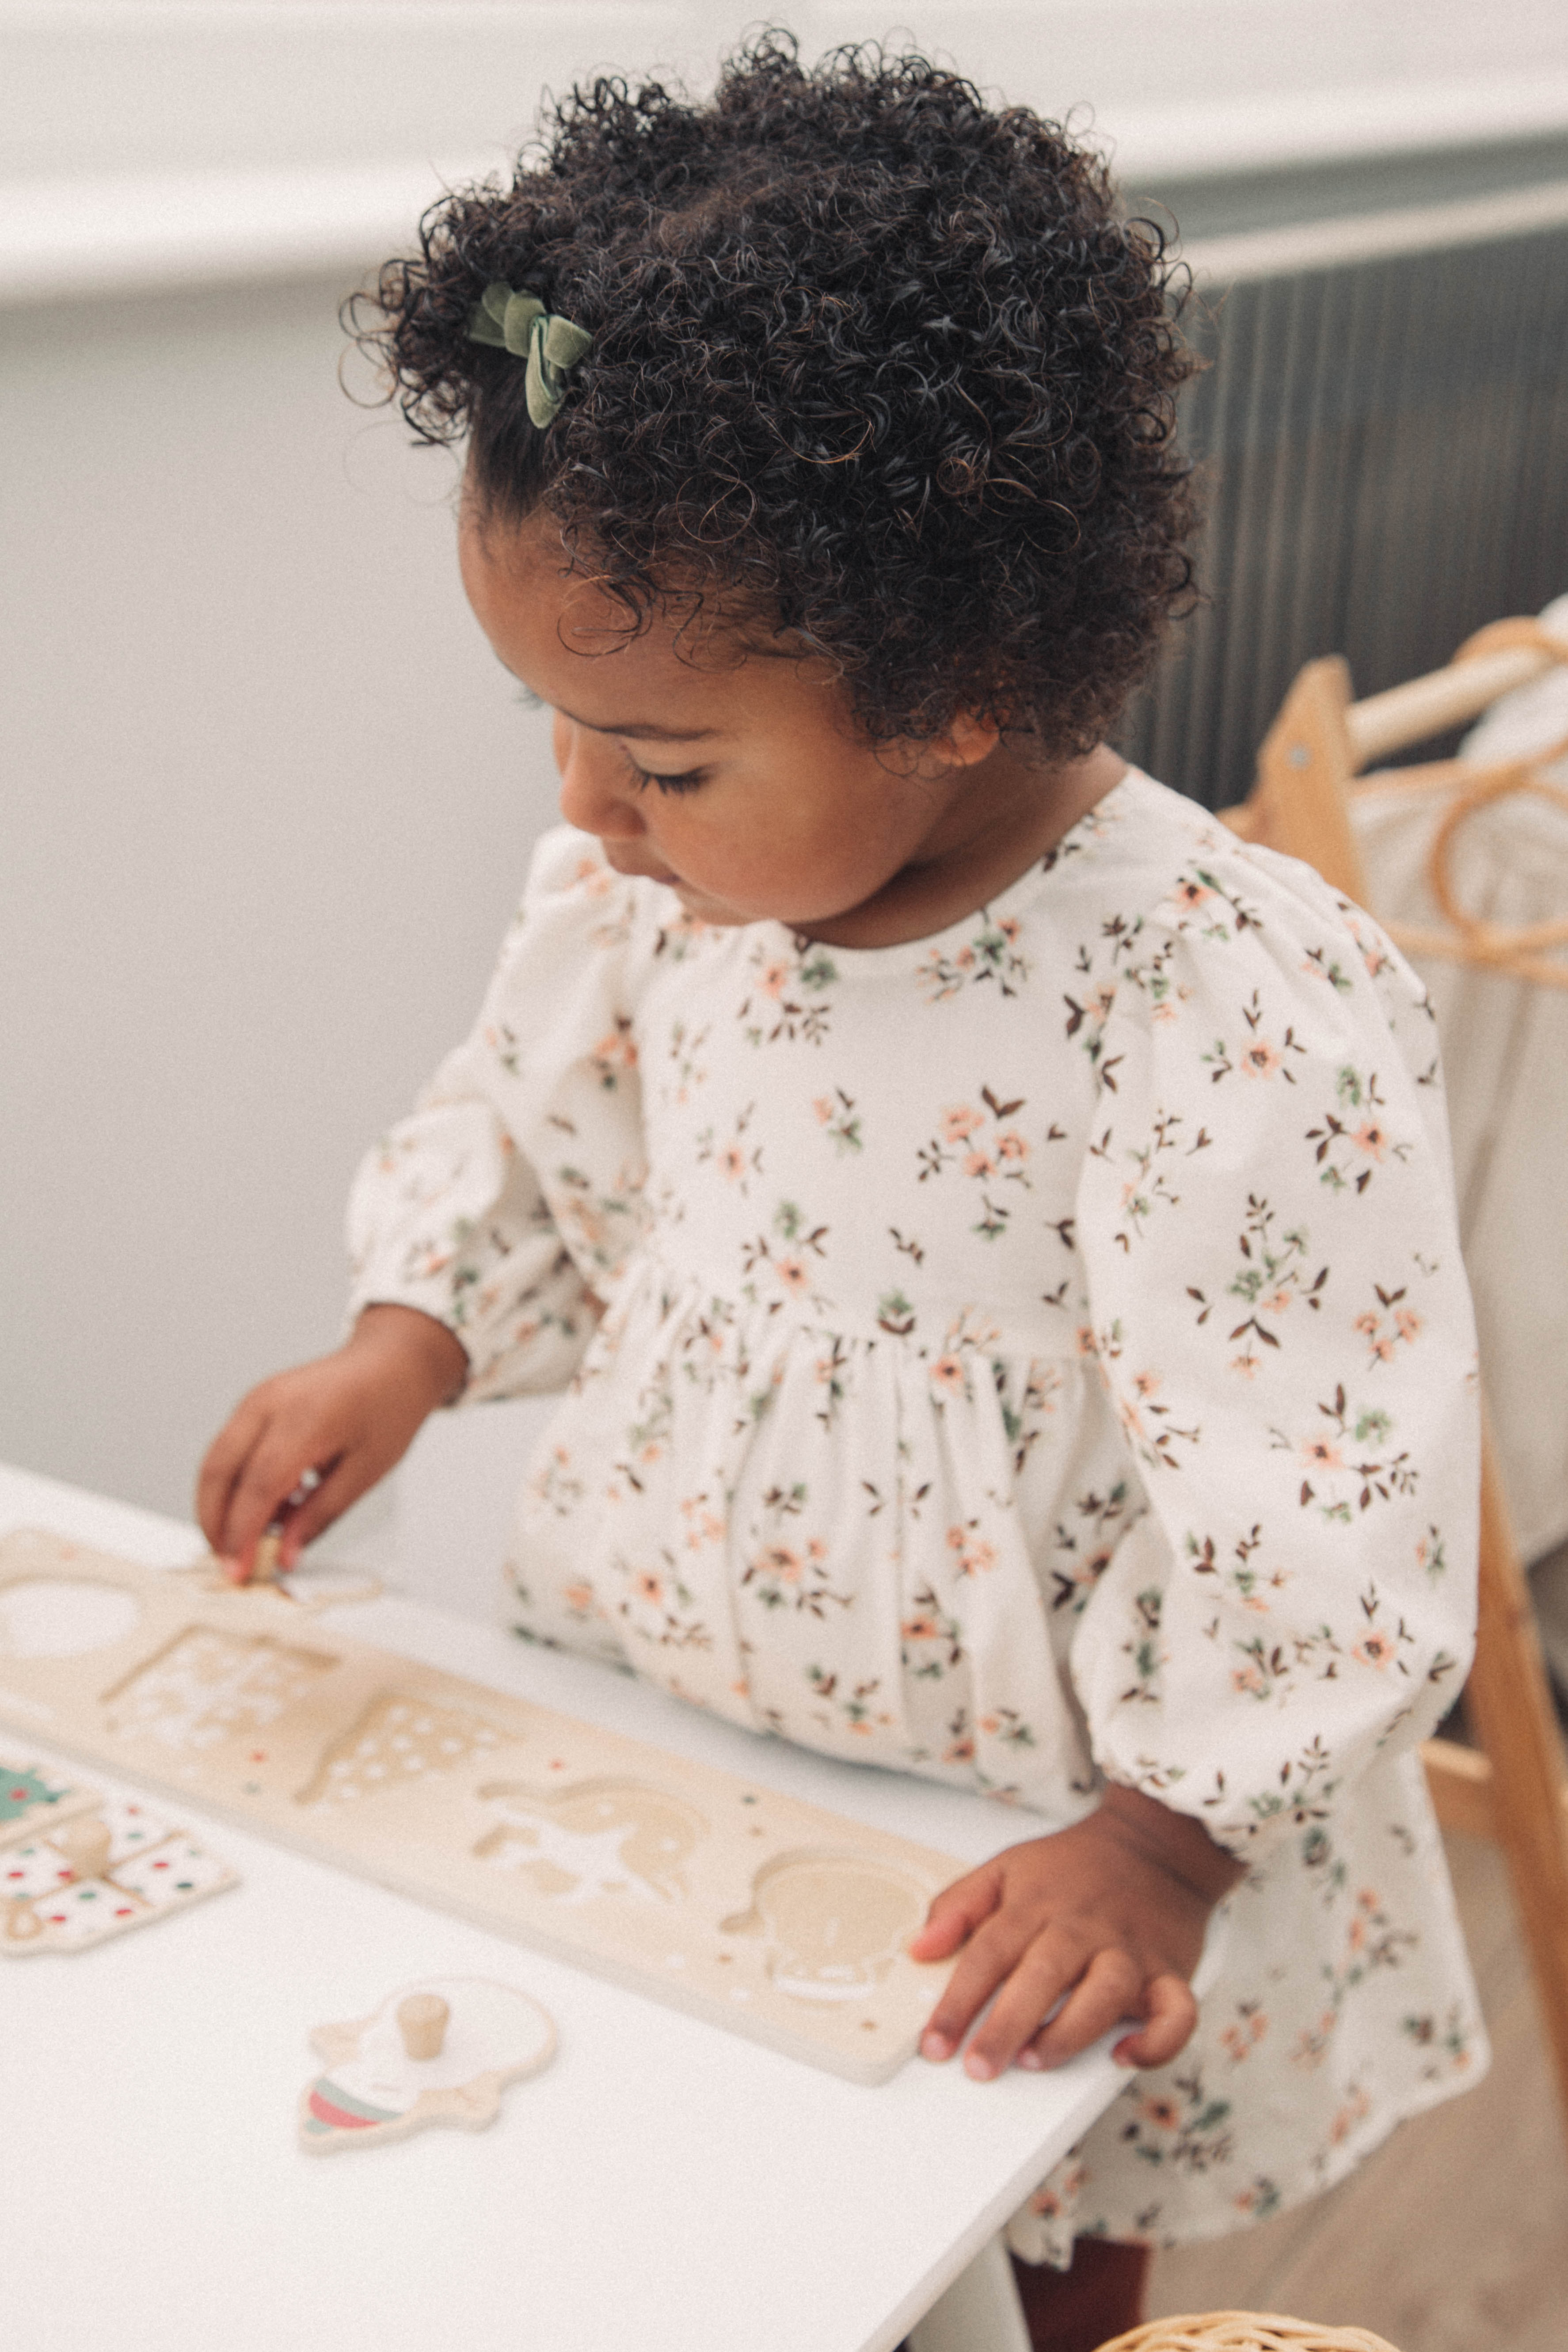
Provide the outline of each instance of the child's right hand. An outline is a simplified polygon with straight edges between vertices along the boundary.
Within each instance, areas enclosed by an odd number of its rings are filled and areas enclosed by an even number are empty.
[[[396,1465],[428,1413],[461,1391],[468,1365],[462,1345],[444,1325],[416,1309],[385,1303],[364,1308],[349,1339],[331,1354],[269,1378],[245,1397],[207,1453],[197,1481],[196,1513],[205,1538],[238,1582],[253,1573],[258,1541],[270,1526],[284,1525],[279,1565],[286,1570],[296,1565],[300,1549]],[[310,1472],[319,1481],[302,1499],[293,1499]]]

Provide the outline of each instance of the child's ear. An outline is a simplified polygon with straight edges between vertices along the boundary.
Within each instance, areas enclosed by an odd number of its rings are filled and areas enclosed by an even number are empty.
[[[966,767],[975,764],[987,756],[998,741],[1000,730],[994,720],[968,712],[959,712],[942,738],[938,738],[932,748],[950,767]]]

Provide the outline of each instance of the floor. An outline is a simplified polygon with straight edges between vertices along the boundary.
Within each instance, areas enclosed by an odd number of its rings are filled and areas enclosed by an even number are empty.
[[[1401,2352],[1568,2352],[1568,2148],[1500,1854],[1486,1843],[1454,1835],[1447,1840],[1451,1870],[1493,2043],[1493,2069],[1478,2089],[1405,2126],[1352,2179],[1310,2205],[1228,2240],[1157,2257],[1149,2309],[1152,2316],[1231,2308],[1268,2311],[1375,2331]]]

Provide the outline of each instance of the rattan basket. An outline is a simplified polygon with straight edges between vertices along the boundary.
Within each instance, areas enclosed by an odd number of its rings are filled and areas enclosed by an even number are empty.
[[[1384,2338],[1357,2327],[1329,2327],[1274,2314],[1222,2311],[1153,2320],[1120,2336],[1100,2347],[1100,2352],[1395,2352]]]

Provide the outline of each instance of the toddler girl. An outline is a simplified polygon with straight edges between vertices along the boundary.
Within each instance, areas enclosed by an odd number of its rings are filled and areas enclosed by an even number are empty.
[[[1049,127],[914,58],[844,53],[810,73],[772,36],[731,62],[710,105],[602,82],[557,110],[544,155],[512,184],[452,195],[426,223],[419,260],[388,266],[364,323],[421,435],[468,443],[459,541],[466,593],[501,663],[552,710],[566,826],[544,839],[475,1031],[360,1173],[351,1212],[357,1316],[345,1345],[247,1397],[207,1458],[199,1511],[240,1574],[289,1496],[286,1559],[391,1465],[437,1404],[572,1385],[524,1486],[510,1578],[518,1631],[597,1654],[744,1726],[1015,1803],[1020,1842],[938,1900],[915,1952],[959,1960],[922,2047],[963,2063],[973,2077],[1058,2063],[1123,2018],[1128,2088],[1014,2223],[1017,2253],[1089,2281],[1089,2342],[1135,2320],[1141,2246],[1223,2232],[1328,2185],[1406,2116],[1475,2077],[1480,2030],[1415,1748],[1458,1688],[1469,1643],[1476,1519],[1476,1391],[1431,1024],[1420,988],[1369,921],[1302,867],[1248,846],[1104,746],[1187,578],[1188,484],[1172,434],[1183,357],[1152,230],[1118,218],[1100,167]],[[1212,1906],[1230,1898],[1222,1973],[1199,2020],[1188,1983]],[[1038,2340],[1068,2343],[1049,2270],[1024,2273]]]

